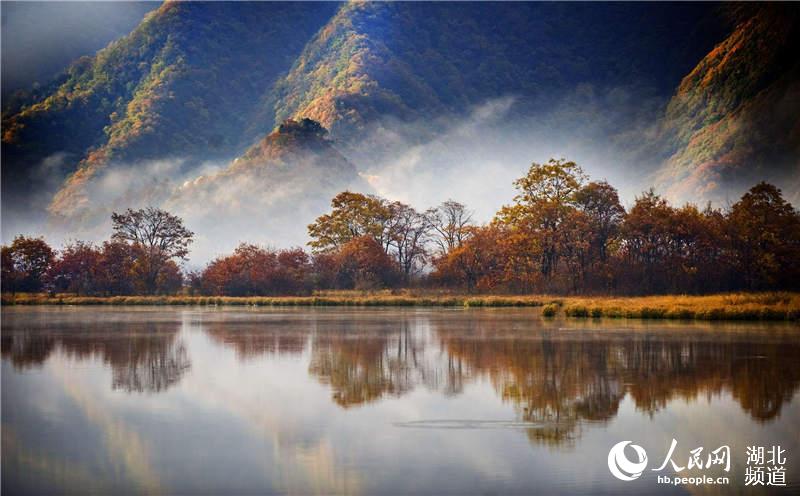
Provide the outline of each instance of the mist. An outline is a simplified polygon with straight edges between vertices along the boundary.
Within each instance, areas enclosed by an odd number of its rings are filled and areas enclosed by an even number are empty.
[[[476,222],[488,222],[500,207],[512,201],[515,191],[512,182],[526,173],[532,162],[545,162],[552,157],[576,161],[593,180],[606,180],[619,189],[624,203],[630,206],[636,194],[647,188],[658,159],[644,160],[643,144],[653,141],[663,102],[635,89],[617,88],[601,91],[583,84],[547,112],[528,114],[525,102],[514,96],[493,99],[470,109],[462,116],[445,115],[419,122],[380,121],[355,147],[332,143],[350,159],[336,153],[302,153],[266,163],[248,164],[238,160],[201,163],[194,167],[181,157],[143,162],[107,164],[83,185],[74,211],[31,224],[41,230],[27,233],[46,233],[48,241],[57,245],[77,238],[101,243],[111,235],[110,212],[155,205],[180,216],[196,235],[187,268],[199,268],[217,256],[230,252],[242,241],[276,248],[307,245],[307,225],[329,210],[330,199],[341,190],[353,190],[404,202],[421,211],[453,198],[473,209]],[[49,167],[62,166],[63,154],[48,159]],[[13,224],[19,227],[21,218],[15,218]],[[4,225],[4,238],[11,238]]]
[[[663,111],[663,99],[652,97],[646,91],[629,88],[617,88],[601,91],[583,84],[548,111],[528,114],[524,102],[513,96],[491,100],[470,110],[465,117],[439,117],[432,127],[430,122],[414,124],[393,122],[383,123],[365,140],[376,153],[371,155],[369,150],[353,151],[356,163],[365,164],[361,172],[378,194],[423,209],[453,198],[463,203],[475,211],[475,220],[488,222],[500,207],[511,202],[515,192],[512,182],[525,174],[532,162],[544,163],[551,158],[563,158],[577,162],[593,180],[606,180],[619,189],[622,201],[630,204],[638,193],[654,184],[652,174],[659,164],[663,153],[654,153],[659,117]],[[440,130],[433,138],[420,142],[409,142],[402,137],[422,135],[421,126]]]

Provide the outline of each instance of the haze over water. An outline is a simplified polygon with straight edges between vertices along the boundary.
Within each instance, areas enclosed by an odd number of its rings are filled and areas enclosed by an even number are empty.
[[[532,309],[384,309],[8,308],[2,311],[2,488],[4,493],[133,494],[279,494],[517,494],[569,492],[618,494],[715,492],[716,487],[688,488],[656,484],[656,475],[676,475],[671,469],[656,473],[674,437],[678,442],[675,459],[685,466],[690,450],[702,445],[705,454],[724,444],[731,446],[731,471],[686,469],[680,476],[727,475],[731,480],[724,492],[745,493],[746,446],[780,446],[786,450],[786,494],[800,490],[800,408],[796,398],[800,380],[800,331],[795,324],[650,322],[615,320],[544,320]],[[647,450],[650,463],[640,479],[626,483],[612,477],[606,463],[610,447],[627,439]]]

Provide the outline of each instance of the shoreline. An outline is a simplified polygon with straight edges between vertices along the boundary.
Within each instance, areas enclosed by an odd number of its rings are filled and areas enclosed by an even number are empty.
[[[248,297],[202,296],[112,296],[108,297],[30,294],[2,295],[2,306],[24,305],[41,306],[63,305],[160,306],[243,306],[266,307],[448,307],[477,308],[524,307],[541,309],[543,318],[561,316],[572,318],[626,318],[635,319],[793,321],[800,320],[800,293],[782,292],[747,293],[732,293],[696,296],[685,295],[635,296],[630,297],[604,296],[597,297],[530,295],[477,295],[439,294],[335,292],[309,296]]]

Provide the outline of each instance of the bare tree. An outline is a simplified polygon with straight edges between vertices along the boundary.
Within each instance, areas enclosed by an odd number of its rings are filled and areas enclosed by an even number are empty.
[[[441,254],[445,254],[458,247],[469,237],[469,228],[472,224],[472,211],[468,210],[464,204],[451,199],[446,201],[436,208],[429,209],[426,213],[430,225],[436,234],[434,240]]]
[[[428,217],[420,213],[410,206],[399,202],[394,202],[389,204],[392,222],[389,228],[391,242],[396,251],[396,257],[406,279],[422,268],[427,256],[426,244],[431,226]]]
[[[112,220],[114,232],[112,239],[131,243],[140,253],[147,291],[153,293],[156,289],[158,276],[161,271],[171,259],[185,260],[189,252],[188,246],[192,243],[194,234],[183,225],[182,219],[165,211],[152,207],[148,207],[144,209],[135,210],[129,209],[122,214],[112,213]]]

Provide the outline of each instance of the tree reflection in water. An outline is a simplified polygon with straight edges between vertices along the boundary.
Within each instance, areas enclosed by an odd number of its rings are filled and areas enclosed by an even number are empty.
[[[560,443],[573,437],[584,422],[605,422],[616,416],[621,400],[629,393],[637,408],[652,415],[675,398],[690,400],[729,392],[755,420],[768,421],[778,415],[800,385],[800,370],[792,365],[800,358],[800,344],[794,339],[771,338],[765,333],[724,332],[659,330],[649,331],[623,331],[606,329],[602,334],[588,330],[525,328],[492,319],[423,320],[408,317],[386,321],[378,319],[326,319],[322,321],[269,323],[252,325],[216,323],[205,327],[215,341],[235,348],[239,356],[251,358],[266,353],[301,353],[311,346],[309,373],[331,388],[333,401],[345,408],[366,404],[387,397],[398,397],[420,386],[449,395],[459,394],[467,384],[487,377],[501,398],[514,406],[518,420],[538,426],[532,434],[538,441]]]
[[[13,329],[2,333],[2,356],[9,359],[16,368],[40,367],[53,352],[59,351],[73,359],[84,360],[98,357],[112,369],[112,388],[132,392],[158,393],[178,383],[192,366],[184,342],[178,338],[179,323],[161,323],[157,322],[127,323],[112,322],[108,323],[87,322],[79,325],[60,325],[55,329],[45,328]]]
[[[204,329],[207,335],[216,343],[233,348],[239,358],[244,360],[257,358],[264,355],[293,355],[302,353],[306,348],[309,337],[308,328],[300,328],[286,321],[270,321],[267,326],[262,322],[254,321],[236,322],[236,323],[213,321],[204,324]]]
[[[217,345],[233,349],[238,360],[267,360],[278,354],[308,358],[308,374],[331,389],[332,400],[344,409],[364,405],[389,397],[399,397],[419,387],[445,395],[458,395],[481,380],[489,383],[499,397],[513,407],[516,428],[524,427],[533,442],[564,445],[576,439],[586,423],[605,423],[617,415],[622,399],[629,397],[637,409],[652,416],[673,400],[730,395],[752,419],[765,423],[775,419],[800,386],[800,346],[795,329],[726,324],[660,324],[628,323],[628,330],[613,322],[573,321],[566,323],[544,322],[524,312],[326,312],[300,311],[233,318],[226,314],[200,316],[200,328]],[[192,365],[178,330],[182,322],[73,322],[53,328],[19,327],[2,332],[2,355],[19,368],[39,366],[55,351],[77,359],[99,357],[112,368],[112,387],[133,392],[160,392],[179,382]]]
[[[454,327],[435,322],[430,332],[415,331],[413,323],[403,319],[389,331],[365,324],[341,323],[315,331],[309,372],[332,389],[334,401],[345,408],[404,394],[421,385],[448,394],[459,394],[468,383],[487,377],[500,397],[513,405],[518,420],[531,426],[529,436],[537,442],[561,444],[577,437],[583,424],[590,422],[606,422],[616,416],[621,401],[628,393],[638,409],[652,415],[675,399],[695,400],[700,396],[717,396],[727,392],[758,422],[773,420],[800,385],[800,370],[794,365],[800,357],[800,343],[795,339],[773,339],[763,333],[691,331],[679,332],[667,330],[590,332],[586,330],[553,330],[531,329],[510,331],[501,324],[484,321],[461,322]]]
[[[430,376],[420,360],[423,356],[424,348],[422,341],[413,338],[407,322],[400,322],[398,331],[390,333],[383,332],[368,323],[351,324],[339,322],[317,331],[313,343],[309,373],[333,389],[333,401],[345,408],[377,400],[385,396],[399,396],[413,389],[417,384],[430,384]]]
[[[610,332],[605,335],[593,334],[589,340],[583,331],[567,331],[539,332],[529,336],[497,337],[481,332],[467,334],[439,329],[439,336],[448,354],[462,358],[475,375],[488,375],[499,395],[514,405],[520,419],[540,425],[529,433],[533,439],[548,443],[559,443],[572,439],[584,422],[605,422],[616,416],[620,402],[629,393],[637,408],[652,415],[674,399],[696,400],[699,395],[713,396],[728,391],[756,421],[769,421],[779,414],[782,406],[792,398],[800,383],[800,371],[794,365],[800,357],[800,344],[795,339],[783,342],[758,336],[727,333]]]

